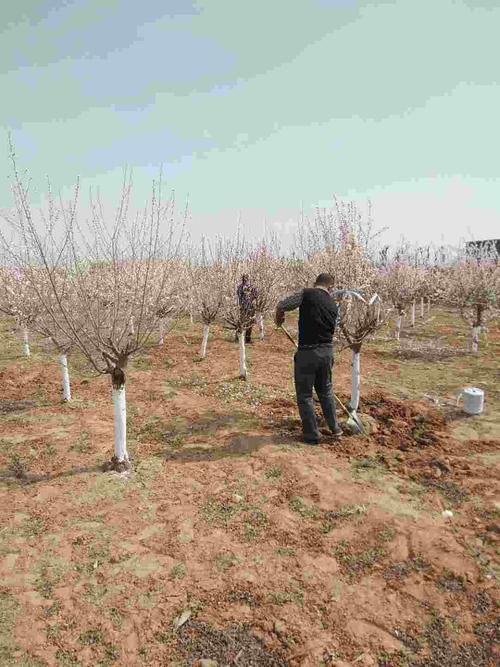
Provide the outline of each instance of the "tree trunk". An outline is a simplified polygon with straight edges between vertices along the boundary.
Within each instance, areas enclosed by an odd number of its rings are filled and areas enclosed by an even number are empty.
[[[423,320],[424,316],[424,297],[421,297],[420,304],[420,316]]]
[[[427,314],[429,317],[431,305],[431,301],[430,296],[427,301]]]
[[[245,339],[245,331],[238,333],[239,345],[239,378],[246,380],[247,378],[246,352]]]
[[[130,333],[133,335],[135,335],[135,325],[134,318],[132,315],[130,318]]]
[[[29,333],[27,327],[23,327],[23,352],[26,357],[30,357],[31,356],[29,343]]]
[[[414,327],[415,325],[415,318],[416,304],[414,299],[412,303],[411,314],[411,326]]]
[[[398,315],[396,322],[396,329],[395,334],[395,338],[398,342],[400,339],[401,328],[402,322],[402,315]]]
[[[203,327],[203,336],[200,353],[200,356],[203,360],[206,356],[207,352],[207,347],[209,335],[209,326],[210,325],[206,324]]]
[[[359,408],[360,392],[360,351],[355,351],[353,348],[352,353],[352,375],[351,398],[350,403],[351,409],[355,411]]]
[[[164,345],[164,339],[165,323],[163,318],[161,318],[159,324],[159,330],[160,334],[159,345],[162,346]]]
[[[381,306],[380,303],[377,303],[376,308],[376,322],[378,326],[380,323]]]
[[[258,317],[258,324],[260,333],[260,337],[262,341],[263,340],[265,336],[265,330],[264,317],[261,313]]]
[[[114,406],[114,463],[117,464],[127,465],[129,460],[127,449],[126,407],[125,376],[123,369],[115,368],[112,375],[112,394]]]
[[[71,394],[70,379],[68,369],[68,365],[67,358],[66,354],[60,354],[59,360],[60,362],[62,376],[63,390],[63,400],[67,402],[71,402]]]
[[[189,312],[190,324],[192,325],[194,322],[193,310],[191,308]]]
[[[478,351],[478,344],[479,340],[480,328],[479,326],[473,326],[472,329],[472,343],[471,347],[472,353],[477,353]]]

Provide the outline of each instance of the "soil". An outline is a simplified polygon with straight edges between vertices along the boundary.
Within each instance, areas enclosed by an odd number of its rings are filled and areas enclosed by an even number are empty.
[[[130,469],[116,470],[110,465],[114,430],[110,378],[92,377],[79,358],[70,359],[74,402],[62,403],[58,363],[33,345],[30,360],[15,355],[23,347],[11,334],[8,321],[0,326],[0,665],[23,667],[89,665],[199,667],[262,666],[492,667],[499,663],[499,517],[500,405],[499,380],[500,330],[492,327],[477,357],[462,352],[467,334],[457,318],[445,311],[403,333],[400,345],[383,335],[362,349],[362,414],[370,434],[335,439],[325,434],[317,447],[300,444],[300,427],[293,392],[290,342],[275,330],[249,348],[249,382],[238,380],[238,349],[224,330],[211,332],[207,360],[197,360],[202,327],[182,321],[164,344],[130,363],[127,386]],[[456,408],[454,397],[470,383],[486,389],[486,411],[472,419]],[[335,390],[344,402],[349,399],[350,361],[348,351],[336,355]]]

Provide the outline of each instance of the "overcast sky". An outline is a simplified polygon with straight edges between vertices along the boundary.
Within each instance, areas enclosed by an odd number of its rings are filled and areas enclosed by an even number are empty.
[[[11,129],[19,162],[31,172],[34,186],[42,188],[45,173],[65,195],[80,175],[84,192],[98,184],[107,203],[117,199],[125,163],[134,167],[137,203],[143,201],[162,162],[168,188],[174,188],[180,202],[189,194],[193,231],[211,234],[230,232],[240,212],[243,226],[250,231],[260,230],[265,219],[286,237],[298,220],[301,204],[307,210],[318,203],[327,205],[333,194],[362,201],[371,198],[376,225],[389,226],[388,241],[403,235],[414,241],[456,241],[461,237],[500,238],[500,0],[130,0],[17,0],[0,4],[0,121],[5,130]],[[6,130],[0,144],[0,207],[11,206]]]

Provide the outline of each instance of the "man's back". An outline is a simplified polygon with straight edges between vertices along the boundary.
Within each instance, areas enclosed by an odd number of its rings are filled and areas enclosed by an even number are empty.
[[[299,309],[299,347],[308,346],[318,346],[331,345],[337,320],[338,312],[338,308],[328,292],[321,288],[316,287],[312,288],[307,288],[302,291],[302,300]]]

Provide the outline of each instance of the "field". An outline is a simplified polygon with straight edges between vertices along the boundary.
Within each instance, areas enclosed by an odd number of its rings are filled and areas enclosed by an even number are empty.
[[[490,667],[500,660],[499,595],[500,329],[491,327],[476,357],[464,352],[469,333],[455,314],[442,310],[403,333],[400,346],[385,333],[362,351],[362,412],[368,416],[369,436],[346,436],[337,444],[326,436],[319,447],[302,446],[292,383],[292,350],[288,339],[269,327],[267,338],[248,348],[250,381],[238,381],[238,347],[221,328],[212,334],[206,361],[197,360],[202,328],[182,319],[164,344],[132,362],[127,387],[130,452],[135,462],[131,473],[102,472],[100,467],[112,454],[113,419],[109,377],[93,378],[80,360],[70,359],[75,402],[62,405],[58,364],[33,345],[32,359],[23,358],[10,321],[0,322],[0,666],[147,665],[266,666]],[[471,419],[453,405],[459,389],[471,384],[486,390],[485,414]],[[335,388],[346,401],[350,390],[350,356],[348,350],[336,355]],[[453,518],[443,518],[442,510],[452,510]],[[433,404],[426,394],[445,403]]]

